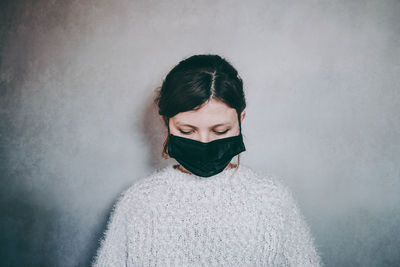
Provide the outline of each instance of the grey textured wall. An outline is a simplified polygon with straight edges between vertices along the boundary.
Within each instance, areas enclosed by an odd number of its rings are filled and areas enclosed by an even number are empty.
[[[198,53],[217,53],[228,58],[238,70],[244,80],[248,103],[247,114],[243,127],[247,151],[243,154],[242,162],[262,172],[275,174],[283,179],[294,192],[309,223],[326,266],[400,266],[400,77],[400,1],[390,1],[116,1],[83,0],[65,1],[45,0],[6,1],[1,2],[0,35],[0,117],[0,166],[1,176],[0,199],[0,266],[87,266],[96,250],[111,208],[119,193],[135,181],[168,164],[160,158],[163,128],[151,103],[153,92],[173,65],[185,57]]]

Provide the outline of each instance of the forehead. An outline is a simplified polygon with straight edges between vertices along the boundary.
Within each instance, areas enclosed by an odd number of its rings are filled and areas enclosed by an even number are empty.
[[[205,103],[200,109],[183,112],[177,114],[170,119],[177,123],[200,124],[222,123],[229,122],[234,123],[236,120],[237,114],[235,109],[232,108],[223,102],[215,99],[211,99],[211,100]]]

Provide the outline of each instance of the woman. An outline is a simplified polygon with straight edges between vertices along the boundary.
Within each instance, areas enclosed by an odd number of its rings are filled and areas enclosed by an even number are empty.
[[[256,172],[240,164],[240,153],[246,150],[242,139],[241,123],[245,117],[245,109],[246,105],[242,81],[234,67],[226,60],[216,55],[196,55],[182,61],[170,71],[164,80],[155,100],[166,127],[166,138],[163,149],[163,157],[173,157],[179,164],[165,167],[156,171],[150,176],[140,180],[123,193],[115,205],[107,228],[94,262],[94,266],[320,266],[320,260],[313,243],[309,230],[290,193],[277,179]],[[237,164],[230,162],[237,155]]]

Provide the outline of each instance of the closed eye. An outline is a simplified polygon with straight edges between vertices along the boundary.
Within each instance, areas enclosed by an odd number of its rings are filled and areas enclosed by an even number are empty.
[[[214,131],[216,134],[221,135],[226,133],[230,130],[228,129],[222,132]]]
[[[178,130],[183,134],[189,134],[193,132],[191,131],[186,132],[180,129]]]

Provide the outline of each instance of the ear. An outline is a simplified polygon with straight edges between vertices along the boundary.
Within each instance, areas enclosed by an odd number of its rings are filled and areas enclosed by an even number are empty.
[[[165,125],[167,124],[167,120],[166,116],[162,115],[160,115],[161,120],[163,121]]]
[[[168,129],[168,118],[166,116],[162,115],[160,116],[162,120],[164,123],[165,128],[166,132],[167,136],[169,132]]]
[[[241,113],[240,117],[241,123],[243,121],[246,115],[246,111],[244,109]]]

